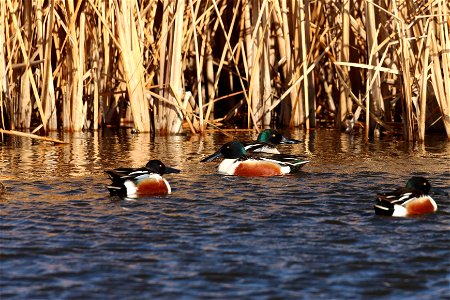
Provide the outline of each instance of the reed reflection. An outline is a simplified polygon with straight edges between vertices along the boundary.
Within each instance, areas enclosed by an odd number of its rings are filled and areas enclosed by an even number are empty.
[[[64,139],[69,144],[55,145],[44,142],[38,142],[25,138],[11,138],[9,143],[0,146],[0,168],[2,176],[11,176],[20,178],[59,177],[79,177],[103,175],[104,170],[121,166],[128,167],[139,167],[145,165],[149,159],[159,159],[171,166],[183,169],[194,169],[201,174],[208,173],[204,166],[198,164],[202,155],[212,149],[216,149],[226,142],[235,138],[243,140],[251,140],[256,139],[257,135],[255,131],[242,131],[230,132],[231,137],[219,132],[202,135],[180,135],[164,137],[147,134],[131,134],[129,130],[114,131],[106,130],[103,131],[71,134],[67,133],[55,134],[55,138]],[[292,154],[313,156],[312,165],[320,166],[329,163],[342,165],[349,164],[361,165],[380,162],[384,165],[388,163],[395,165],[411,157],[424,158],[428,156],[446,157],[450,158],[450,145],[440,139],[429,139],[423,144],[413,144],[394,139],[385,140],[381,138],[366,142],[362,134],[351,135],[331,130],[318,130],[306,132],[298,130],[285,133],[304,142],[293,147],[279,149]],[[414,170],[413,166],[403,166],[399,169],[405,171]]]

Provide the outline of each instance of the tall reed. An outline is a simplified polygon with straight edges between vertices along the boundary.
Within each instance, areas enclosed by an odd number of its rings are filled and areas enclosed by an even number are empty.
[[[450,70],[449,3],[445,0],[420,1],[416,0],[383,1],[281,0],[205,0],[152,0],[134,1],[112,0],[66,0],[32,1],[0,0],[0,101],[2,129],[40,129],[44,132],[61,129],[72,131],[109,127],[130,126],[142,132],[153,131],[162,134],[172,134],[187,130],[197,134],[208,128],[243,127],[258,129],[271,126],[285,126],[311,128],[318,126],[333,126],[351,131],[363,126],[367,136],[399,132],[408,140],[423,141],[429,129],[445,132],[450,140]]]

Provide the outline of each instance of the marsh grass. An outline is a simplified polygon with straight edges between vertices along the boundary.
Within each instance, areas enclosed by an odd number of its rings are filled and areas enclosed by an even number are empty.
[[[27,130],[41,126],[43,132],[58,130],[77,131],[129,124],[139,131],[171,134],[186,130],[196,133],[212,128],[242,127],[259,129],[270,126],[283,126],[311,128],[318,126],[333,126],[348,130],[363,128],[367,136],[399,131],[408,140],[423,140],[428,129],[442,130],[450,139],[450,70],[449,3],[445,0],[356,1],[308,0],[240,0],[230,1],[166,0],[154,1],[86,0],[82,1],[38,0],[30,1],[0,0],[0,100],[2,129]]]

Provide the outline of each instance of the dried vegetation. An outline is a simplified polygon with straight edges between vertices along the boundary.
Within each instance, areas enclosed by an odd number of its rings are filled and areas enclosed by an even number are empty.
[[[0,101],[2,129],[39,130],[45,132],[62,129],[67,131],[94,130],[108,126],[130,126],[140,131],[170,134],[186,130],[196,133],[206,129],[234,126],[257,129],[269,126],[305,127],[334,126],[348,130],[364,128],[366,135],[399,132],[408,140],[423,140],[428,128],[444,132],[450,139],[450,12],[448,0],[351,1],[265,0],[204,1],[192,0],[131,1],[119,0],[35,0],[31,1],[1,0],[0,5]]]

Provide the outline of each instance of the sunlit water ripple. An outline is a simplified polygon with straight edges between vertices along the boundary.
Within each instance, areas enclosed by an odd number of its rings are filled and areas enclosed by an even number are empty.
[[[216,163],[199,164],[201,156],[210,153],[226,140],[221,134],[212,134],[201,137],[179,136],[152,140],[148,135],[112,134],[87,134],[65,137],[72,144],[64,146],[53,146],[14,140],[0,148],[2,177],[8,192],[0,196],[0,299],[94,298],[133,299],[368,299],[450,299],[449,198],[442,195],[435,196],[439,206],[438,213],[419,217],[391,218],[374,216],[372,207],[375,193],[402,185],[413,174],[426,176],[433,185],[449,192],[450,175],[448,161],[450,154],[448,143],[434,140],[415,147],[396,141],[374,141],[367,143],[361,138],[324,130],[309,134],[299,131],[290,132],[293,137],[305,140],[304,144],[282,150],[309,156],[311,163],[298,175],[272,178],[239,178],[215,174]],[[174,189],[171,196],[125,200],[109,197],[105,185],[109,182],[103,170],[125,165],[139,166],[156,156],[169,165],[181,169],[183,173],[166,176]],[[240,138],[255,137],[241,133]]]

